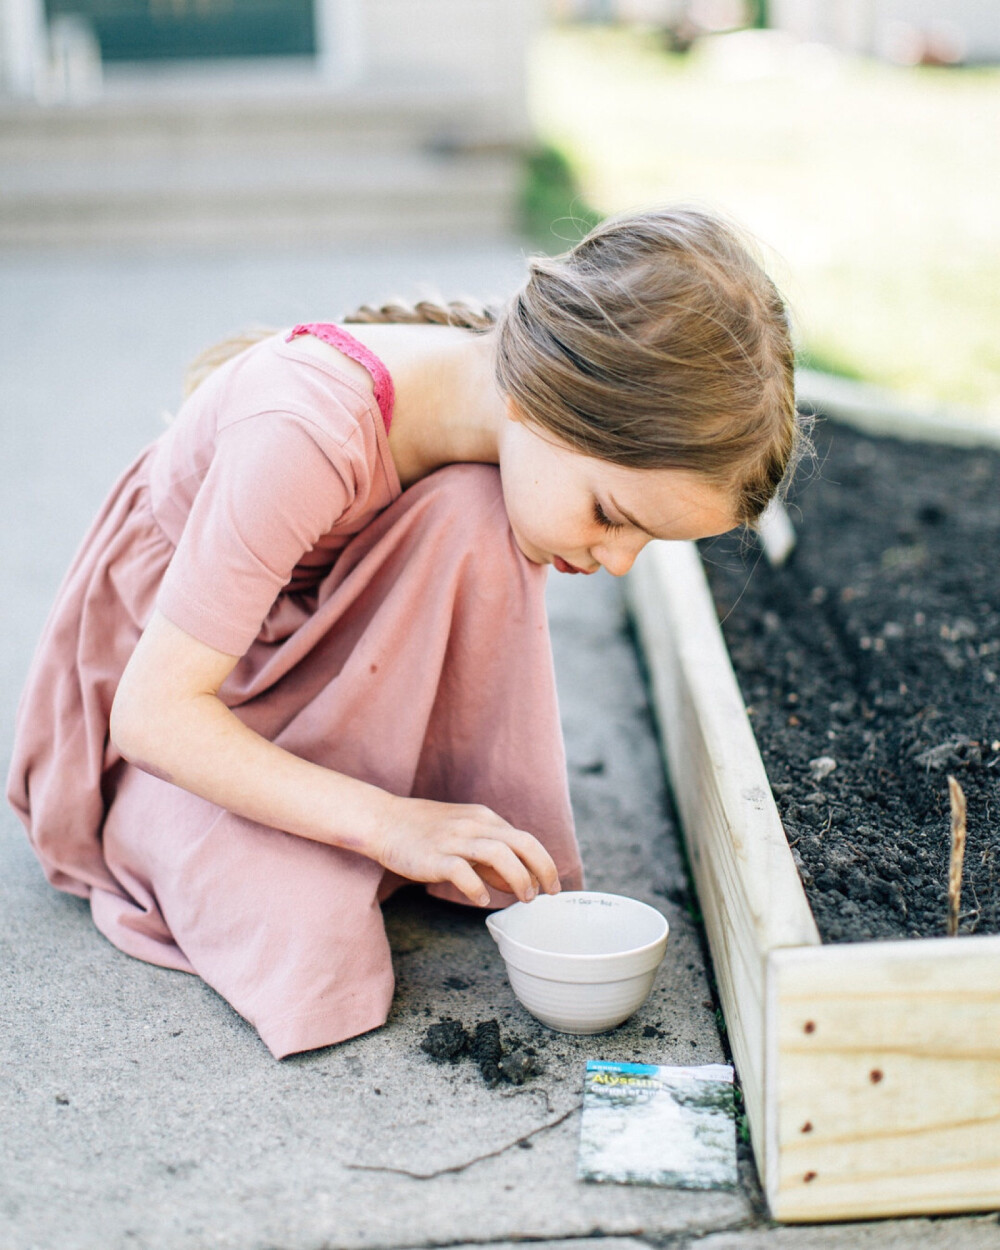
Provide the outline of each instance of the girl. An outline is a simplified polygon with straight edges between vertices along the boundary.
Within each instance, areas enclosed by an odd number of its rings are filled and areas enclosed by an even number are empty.
[[[88,899],[96,927],[127,954],[200,975],[254,1025],[275,1057],[339,1042],[384,1023],[394,983],[379,904],[405,882],[425,882],[434,896],[490,908],[583,884],[570,807],[543,598],[546,565],[563,573],[626,572],[649,539],[695,539],[755,521],[780,483],[797,442],[792,353],[783,302],[728,227],[696,210],[665,210],[607,220],[561,259],[532,259],[525,287],[496,312],[462,305],[364,308],[344,327],[317,323],[225,343],[202,357],[177,420],[121,477],[78,552],[50,615],[22,697],[8,793],[52,885]]]

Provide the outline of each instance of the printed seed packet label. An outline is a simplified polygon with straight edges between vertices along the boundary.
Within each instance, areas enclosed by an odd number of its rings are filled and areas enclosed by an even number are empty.
[[[732,1066],[725,1065],[681,1066],[648,1065],[587,1060],[585,1077],[578,1170],[578,1179],[693,1189],[731,1188],[737,1184],[735,1115]]]

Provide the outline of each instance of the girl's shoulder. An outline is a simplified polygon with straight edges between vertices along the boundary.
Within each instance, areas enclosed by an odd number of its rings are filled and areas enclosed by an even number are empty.
[[[334,347],[310,335],[300,335],[288,341],[289,330],[279,331],[255,344],[221,366],[190,397],[216,435],[250,418],[282,413],[305,421],[339,445],[360,433],[367,443],[377,408],[372,376],[362,365]]]
[[[335,370],[351,380],[369,399],[374,400],[374,381],[371,373],[365,366],[332,343],[311,334],[303,334],[295,337],[287,346],[293,347],[298,354],[319,362],[327,367]],[[287,331],[278,336],[278,344],[286,344]]]
[[[387,435],[373,393],[372,379],[356,361],[342,360],[332,347],[318,353],[306,335],[287,342],[288,330],[273,333],[230,358],[208,374],[183,403],[166,432],[158,439],[152,472],[158,498],[171,499],[187,493],[205,478],[213,464],[217,476],[246,464],[258,467],[260,450],[267,449],[282,463],[323,462],[364,493],[373,483],[388,483],[389,494],[398,493]]]

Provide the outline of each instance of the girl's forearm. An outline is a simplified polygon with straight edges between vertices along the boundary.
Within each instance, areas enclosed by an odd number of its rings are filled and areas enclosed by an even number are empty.
[[[155,611],[120,679],[110,716],[111,740],[125,758],[137,766],[249,820],[323,843],[356,851],[406,879],[428,882],[449,881],[475,904],[489,903],[486,881],[527,901],[540,885],[551,892],[559,889],[558,871],[550,855],[532,833],[517,829],[486,806],[401,797],[305,760],[268,741],[246,726],[216,695],[239,658],[211,649]]]
[[[115,745],[133,765],[248,819],[323,843],[345,847],[377,859],[380,830],[384,827],[393,797],[377,787],[304,760],[270,742],[246,726],[215,696],[206,692],[145,720],[141,727],[125,716],[112,726]]]
[[[485,907],[491,899],[485,883],[529,901],[540,887],[555,893],[560,889],[558,871],[548,852],[530,833],[516,829],[484,806],[395,797],[384,790],[299,758],[249,729],[213,694],[205,693],[172,703],[163,715],[148,718],[129,715],[127,691],[123,711],[113,718],[113,741],[132,764],[237,814],[270,827],[364,855],[404,878],[424,882],[449,881],[472,902]]]

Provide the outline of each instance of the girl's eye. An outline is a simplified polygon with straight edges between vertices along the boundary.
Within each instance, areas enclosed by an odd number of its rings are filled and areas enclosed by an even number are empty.
[[[606,513],[600,503],[595,498],[594,507],[594,515],[596,522],[606,529],[611,530],[616,530],[624,528],[624,523],[612,520]]]

